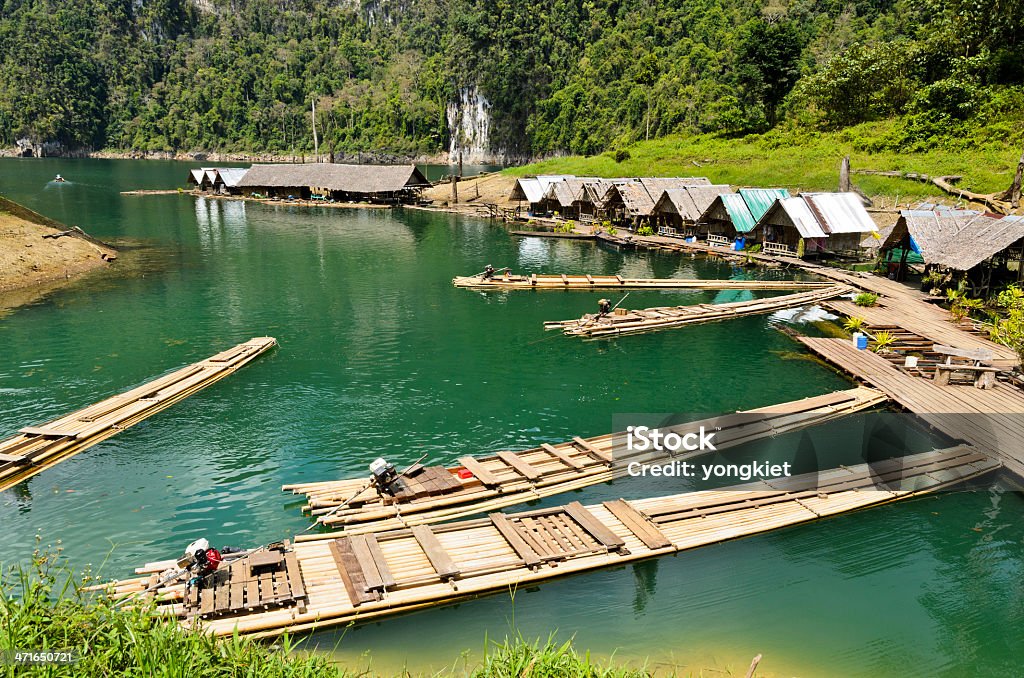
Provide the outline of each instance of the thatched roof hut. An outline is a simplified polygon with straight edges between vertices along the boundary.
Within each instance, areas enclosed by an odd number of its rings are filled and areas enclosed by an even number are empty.
[[[1006,250],[1024,238],[1024,216],[1004,216],[976,211],[943,209],[939,210],[902,210],[895,226],[882,243],[882,250],[901,248],[919,253],[927,265],[959,271],[968,271]]]
[[[275,164],[253,165],[237,183],[238,188],[248,191],[261,190],[273,192],[290,192],[297,195],[304,195],[314,191],[323,194],[329,193],[343,199],[350,198],[370,199],[393,196],[430,185],[424,175],[413,165],[352,165],[325,163],[306,163],[302,164]]]
[[[733,189],[728,185],[704,185],[668,189],[663,192],[655,204],[654,212],[660,216],[668,217],[683,223],[695,223],[714,201],[720,195],[732,193]]]

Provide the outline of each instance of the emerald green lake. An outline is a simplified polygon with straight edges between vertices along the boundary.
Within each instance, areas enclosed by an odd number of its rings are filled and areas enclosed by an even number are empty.
[[[280,348],[209,388],[0,496],[0,561],[28,561],[38,534],[45,546],[61,539],[65,555],[80,569],[90,562],[109,577],[124,576],[142,562],[176,556],[192,539],[242,546],[288,537],[308,526],[299,498],[280,492],[283,483],[366,475],[366,464],[378,455],[405,464],[425,453],[438,464],[464,455],[608,433],[615,415],[632,412],[718,413],[761,406],[849,387],[848,381],[811,359],[778,328],[782,317],[760,316],[607,342],[585,342],[543,332],[542,322],[591,312],[601,295],[584,292],[484,294],[452,288],[451,277],[481,271],[487,263],[520,271],[615,273],[637,277],[792,277],[787,272],[740,269],[724,261],[650,253],[623,253],[590,243],[514,237],[486,221],[420,211],[274,207],[185,196],[121,196],[119,191],[181,186],[192,164],[154,161],[0,160],[0,193],[50,217],[125,246],[118,264],[0,316],[0,436],[64,414],[257,335],[275,336]],[[960,676],[1015,675],[1024,646],[1024,499],[1001,486],[918,499],[642,563],[550,582],[533,589],[489,597],[310,638],[345,663],[384,672],[438,670],[478,658],[487,638],[502,638],[512,626],[531,638],[556,633],[598,656],[697,673],[706,666],[742,673],[754,654],[764,654],[764,675]],[[582,502],[680,491],[665,482],[622,481],[572,494]],[[629,296],[627,307],[736,300],[735,293],[637,291]],[[852,455],[857,420],[833,428],[824,438],[837,463],[858,461]],[[48,183],[59,172],[69,184]]]

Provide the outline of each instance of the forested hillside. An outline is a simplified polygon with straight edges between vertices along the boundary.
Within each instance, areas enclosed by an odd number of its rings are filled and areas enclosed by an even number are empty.
[[[413,155],[448,151],[454,142],[468,149],[522,158],[560,152],[590,154],[673,133],[716,133],[740,136],[780,126],[830,130],[880,118],[898,118],[886,136],[865,142],[893,150],[962,142],[982,125],[1019,138],[1024,107],[1024,12],[1009,0],[664,0],[41,0],[0,0],[0,145],[11,146],[19,139],[60,142],[67,148],[162,150],[311,152],[310,103],[315,98],[323,149],[337,152],[382,151]]]

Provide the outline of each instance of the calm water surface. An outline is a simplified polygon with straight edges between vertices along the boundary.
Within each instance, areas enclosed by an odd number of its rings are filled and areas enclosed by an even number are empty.
[[[422,212],[275,207],[181,196],[120,196],[119,190],[181,186],[191,164],[153,161],[2,160],[0,192],[46,215],[127,245],[114,273],[90,276],[0,318],[0,436],[63,414],[257,335],[277,336],[281,347],[230,378],[0,496],[0,553],[5,560],[26,560],[40,534],[46,544],[60,539],[75,565],[101,564],[109,577],[124,574],[140,562],[173,555],[198,535],[218,544],[248,545],[286,537],[306,527],[298,499],[279,490],[283,483],[365,474],[365,463],[379,455],[405,463],[428,451],[432,461],[610,431],[612,415],[625,412],[723,412],[809,396],[849,386],[845,380],[810,359],[776,327],[783,317],[756,317],[610,342],[583,342],[543,333],[543,320],[575,317],[594,308],[599,295],[588,293],[481,294],[451,288],[452,276],[480,271],[487,263],[530,272],[581,271],[655,277],[735,277],[784,273],[743,271],[721,262],[669,255],[620,253],[587,243],[514,238],[485,221]],[[764,671],[781,675],[1014,675],[1024,646],[1021,496],[1009,491],[984,489],[916,500],[647,562],[576,577],[466,603],[312,637],[341,660],[385,672],[434,670],[474,660],[489,638],[502,638],[513,625],[528,636],[574,636],[580,649],[659,667],[744,669],[753,654],[764,653]],[[735,292],[632,292],[626,306],[735,300]],[[581,502],[671,492],[672,486],[617,483],[574,494]],[[856,420],[824,432],[838,463],[858,445]],[[47,183],[58,172],[71,183]]]

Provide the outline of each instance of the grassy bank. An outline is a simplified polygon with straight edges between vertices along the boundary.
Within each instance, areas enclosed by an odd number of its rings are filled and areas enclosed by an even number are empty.
[[[285,637],[272,646],[240,637],[220,639],[159,621],[147,610],[117,608],[104,597],[79,591],[81,580],[54,556],[37,554],[31,571],[19,566],[0,568],[0,650],[74,650],[82,658],[72,666],[0,666],[0,676],[72,676],[79,678],[115,676],[185,678],[336,678],[365,674],[331,663],[325,656],[301,652],[301,643]],[[489,644],[482,660],[469,674],[475,678],[561,677],[626,678],[645,676],[645,672],[603,665],[577,653],[569,643],[557,644],[552,640],[531,642],[517,636]]]
[[[837,190],[839,164],[844,155],[850,155],[853,169],[892,170],[939,175],[963,175],[960,186],[983,193],[1005,190],[1009,186],[1021,152],[1020,144],[1004,135],[975,134],[970,141],[959,140],[912,152],[889,150],[886,140],[897,131],[899,123],[894,120],[857,125],[835,132],[823,132],[805,129],[784,130],[732,139],[710,135],[669,137],[638,143],[618,151],[621,160],[616,162],[616,151],[588,157],[574,156],[555,158],[507,170],[511,174],[564,173],[601,176],[706,176],[716,182],[742,186],[776,186],[805,191]],[[915,181],[867,175],[854,175],[854,181],[867,195],[879,198],[880,206],[891,206],[898,195],[900,204],[942,195],[947,202],[954,200],[932,185]]]

